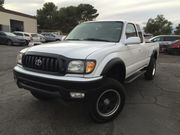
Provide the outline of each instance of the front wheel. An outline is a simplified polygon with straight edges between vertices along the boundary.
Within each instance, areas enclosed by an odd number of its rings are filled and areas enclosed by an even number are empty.
[[[153,80],[155,76],[156,72],[156,59],[155,58],[151,58],[150,62],[145,73],[145,79],[148,80]]]
[[[100,89],[99,87],[99,92],[98,92],[95,97],[94,94],[91,97],[89,104],[90,108],[89,109],[90,115],[93,121],[94,120],[95,122],[102,123],[107,122],[111,120],[112,120],[118,116],[118,115],[122,110],[124,106],[125,102],[125,95],[123,86],[117,81],[113,79],[107,78],[105,79],[104,80],[104,84]]]

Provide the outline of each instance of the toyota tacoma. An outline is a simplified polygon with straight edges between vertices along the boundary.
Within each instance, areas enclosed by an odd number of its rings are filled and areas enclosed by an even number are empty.
[[[85,101],[87,107],[90,115],[93,120],[100,123],[110,121],[117,117],[122,110],[125,103],[125,91],[123,85],[125,83],[129,83],[144,73],[145,79],[150,80],[154,79],[156,72],[156,61],[159,54],[159,47],[158,43],[145,43],[143,33],[138,24],[126,21],[116,20],[112,20],[110,21],[94,21],[82,23],[75,27],[69,34],[63,42],[43,45],[26,48],[20,51],[17,57],[17,64],[14,68],[14,77],[19,88],[23,88],[29,90],[33,96],[40,100],[45,100],[57,98],[61,98],[68,102],[68,100],[75,101]]]

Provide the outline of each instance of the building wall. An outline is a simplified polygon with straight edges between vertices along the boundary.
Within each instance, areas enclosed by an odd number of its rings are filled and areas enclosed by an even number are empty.
[[[35,19],[21,16],[7,13],[3,12],[0,11],[0,23],[1,25],[5,25],[7,30],[7,26],[9,26],[9,31],[10,29],[10,19],[22,21],[24,22],[24,31],[26,32],[33,33],[37,33],[37,20]]]

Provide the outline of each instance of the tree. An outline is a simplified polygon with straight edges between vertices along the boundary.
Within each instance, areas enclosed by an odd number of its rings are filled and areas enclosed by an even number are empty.
[[[92,5],[86,4],[81,4],[78,6],[72,6],[61,8],[58,11],[58,7],[53,3],[51,2],[49,3],[45,3],[42,9],[37,10],[37,21],[40,29],[59,30],[60,30],[64,33],[68,33],[77,25],[82,22],[86,21],[90,21],[94,19],[99,15]]]
[[[180,23],[176,28],[175,32],[174,33],[178,35],[180,35]]]
[[[91,21],[96,18],[99,14],[98,14],[96,9],[94,9],[94,7],[92,5],[88,4],[81,4],[76,8],[78,8],[80,17],[80,22],[89,21]]]
[[[3,7],[4,3],[4,0],[0,0],[0,7]]]
[[[52,28],[50,29],[55,29],[57,28],[56,25],[57,27],[56,23],[58,22],[56,22],[58,19],[58,9],[57,5],[56,7],[54,3],[50,2],[44,4],[42,9],[37,10],[37,21],[40,29],[47,29]]]
[[[163,15],[156,15],[158,16],[154,19],[150,18],[147,23],[146,26],[145,28],[144,26],[144,30],[146,33],[150,33],[154,35],[154,36],[159,35],[173,34],[172,33],[172,28],[173,30],[172,26],[172,22],[168,21],[166,18],[165,19]]]
[[[62,8],[59,10],[59,15],[60,19],[59,24],[61,31],[65,33],[69,33],[76,25],[78,25],[79,20],[79,16],[77,7],[72,6],[68,6],[70,7]]]

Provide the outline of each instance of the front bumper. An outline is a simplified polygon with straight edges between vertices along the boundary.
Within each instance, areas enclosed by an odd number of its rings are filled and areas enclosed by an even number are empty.
[[[90,95],[94,93],[98,88],[99,87],[103,84],[102,77],[90,78],[70,77],[63,76],[59,76],[44,74],[30,71],[26,70],[22,67],[18,66],[16,66],[13,71],[14,71],[14,77],[16,81],[19,88],[23,88],[31,91],[35,91],[40,92],[51,95],[60,97],[64,99],[65,100],[69,100],[74,98],[69,95],[73,92],[84,93],[85,97],[83,98],[85,99]]]

